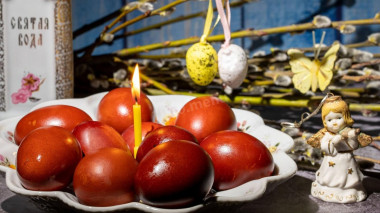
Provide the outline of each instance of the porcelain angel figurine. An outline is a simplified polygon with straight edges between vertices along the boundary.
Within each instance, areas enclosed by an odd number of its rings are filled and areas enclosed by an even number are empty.
[[[320,130],[314,135],[308,139],[307,143],[316,148],[320,148],[324,155],[323,160],[319,169],[316,173],[316,180],[312,183],[311,194],[315,197],[329,202],[344,203],[349,203],[362,201],[367,197],[366,192],[362,184],[362,174],[352,152],[362,146],[366,146],[372,142],[372,137],[360,132],[360,129],[351,128],[354,122],[350,114],[348,106],[344,100],[339,96],[332,96],[327,98],[322,107],[322,119],[324,128]]]

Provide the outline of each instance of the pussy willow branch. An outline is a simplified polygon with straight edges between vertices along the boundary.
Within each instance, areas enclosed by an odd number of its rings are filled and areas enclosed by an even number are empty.
[[[376,59],[374,60],[373,60],[366,62],[355,64],[350,67],[353,69],[357,69],[367,66],[375,65],[380,64],[380,59]]]
[[[109,31],[110,34],[113,34],[118,31],[129,25],[137,22],[145,18],[150,16],[159,15],[160,13],[170,9],[178,5],[187,1],[188,0],[176,0],[158,9],[151,11],[149,11],[143,14],[123,23],[115,28]],[[87,48],[86,48],[85,52],[86,51],[83,57],[84,58],[90,57],[95,48],[100,45],[104,42],[102,38],[102,37],[98,38],[97,38],[94,43]],[[108,30],[107,28],[106,31]],[[103,36],[105,35],[100,35]]]
[[[156,60],[172,58],[185,58],[186,54],[184,50],[183,52],[178,53],[160,54],[153,55],[143,54],[139,54],[133,55],[133,58],[148,59]],[[254,57],[248,59],[248,63],[251,64],[259,63],[264,62],[272,63],[276,62],[276,59],[272,57]],[[350,48],[355,48],[366,47],[377,46],[377,45],[373,43],[368,41],[363,42],[347,44],[343,44],[345,47]],[[360,66],[365,66],[377,64],[379,63],[380,59],[375,60],[358,64],[354,64],[351,68],[354,69],[362,67]],[[312,52],[316,49],[312,47],[307,47],[303,48],[297,48],[303,52]],[[327,46],[323,47],[321,47],[321,52],[327,51],[330,47],[331,46]],[[375,58],[380,57],[380,54],[373,54]],[[287,52],[287,50],[286,50],[282,50],[280,51]]]
[[[355,76],[345,75],[340,79],[344,80],[348,80],[356,82],[368,81],[372,80],[376,80],[376,81],[380,80],[380,76],[376,75],[371,75]]]
[[[123,8],[123,9],[121,13],[108,25],[104,28],[101,34],[102,35],[103,35],[124,17],[131,12],[137,9],[138,7],[138,5],[132,6],[133,7],[128,7],[128,5],[124,7]]]
[[[201,17],[201,16],[205,17],[206,15],[206,11],[201,11],[203,12],[194,13],[189,15],[181,16],[162,22],[148,26],[135,30],[126,32],[120,35],[115,36],[115,39],[128,36],[134,35],[147,31],[155,29],[158,29],[164,26],[182,21],[188,20],[197,17]],[[230,5],[231,8],[241,6],[251,1],[252,0],[239,0],[237,1],[231,2]],[[215,11],[218,9],[214,8],[214,12]]]
[[[155,29],[158,29],[167,25],[194,18],[196,17],[205,16],[207,12],[203,11],[201,12],[200,12],[184,16],[180,16],[163,22],[148,26],[136,30],[130,31],[128,31],[124,33],[119,35],[115,35],[114,41],[115,40],[129,36],[134,35],[147,31]],[[123,17],[131,11],[136,9],[138,7],[137,6],[130,8],[127,10],[123,9],[119,10],[116,12],[114,12],[112,16],[109,16],[112,18],[116,16],[117,16],[115,20],[110,24],[106,26],[101,34],[102,35],[103,35],[108,31]],[[246,3],[252,2],[252,0],[236,0],[238,1],[231,2],[230,5],[231,8],[241,6],[245,4]],[[80,53],[87,50],[91,48],[94,44],[91,44],[75,51],[76,53]],[[97,42],[95,45],[100,46],[107,43],[101,42]],[[74,32],[74,35],[85,32],[86,31],[82,30],[77,32]],[[89,25],[86,29],[86,30],[90,30],[93,25]],[[150,16],[144,16],[145,18]],[[215,12],[216,8],[214,8]],[[100,23],[100,24],[104,22],[104,21]],[[129,23],[129,25],[131,24],[133,23]],[[110,18],[106,19],[109,20]],[[94,25],[97,26],[99,25]]]
[[[298,32],[302,31],[318,29],[323,29],[316,27],[312,22],[302,24],[277,27],[258,30],[252,30],[248,29],[231,33],[231,38],[239,38],[246,37],[259,36],[259,37],[272,34],[287,33]],[[200,41],[200,37],[192,37],[184,39],[172,41],[167,41],[159,43],[150,44],[148,45],[130,48],[122,49],[116,52],[117,55],[122,56],[126,56],[157,49],[172,47],[176,47],[193,44]],[[380,19],[359,19],[361,20],[356,20],[338,21],[332,22],[330,27],[325,28],[338,28],[342,25],[367,25],[380,24]],[[224,41],[224,37],[223,33],[218,35],[210,36],[207,39],[208,42]]]
[[[348,44],[344,44],[345,47],[350,48],[359,48],[364,47],[377,46],[377,45],[367,40],[366,41],[355,43]],[[316,49],[312,47],[308,47],[306,48],[299,48],[301,51],[306,52],[312,52]],[[327,47],[321,47],[321,51],[326,51],[331,47],[325,46]]]
[[[228,103],[245,103],[255,105],[270,106],[287,107],[310,108],[314,103],[322,100],[324,96],[320,96],[304,97],[296,99],[289,98],[280,96],[280,98],[277,93],[272,96],[268,94],[261,96],[236,96],[231,99],[228,95],[219,95],[218,97],[222,100]],[[173,91],[164,84],[154,80],[146,75],[140,72],[140,76],[142,80],[147,82],[162,91],[166,94],[177,95],[188,95],[197,97],[204,96],[210,96],[213,94],[198,93],[177,91]],[[349,106],[350,110],[357,111],[367,110],[376,111],[380,111],[380,104],[368,104],[350,103]],[[116,56],[115,61],[123,62],[128,68],[128,72],[133,72],[133,67],[127,65],[129,64]],[[145,69],[141,65],[141,70]]]
[[[124,28],[129,25],[139,21],[149,16],[161,15],[159,14],[163,12],[164,12],[176,6],[185,2],[187,2],[187,0],[176,0],[158,9],[151,11],[146,12],[146,13],[136,17],[121,24],[113,29],[108,33],[113,34]]]
[[[375,159],[367,157],[355,155],[355,158],[358,159],[368,161],[374,163],[380,164],[380,160]]]
[[[380,145],[375,142],[376,141],[380,141],[380,136],[375,136],[377,137],[373,137],[373,141],[374,140],[371,144],[372,146],[380,150]]]

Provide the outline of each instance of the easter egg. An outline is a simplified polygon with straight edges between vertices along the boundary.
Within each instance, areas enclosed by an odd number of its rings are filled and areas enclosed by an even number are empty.
[[[134,181],[134,189],[141,203],[160,208],[183,208],[202,203],[207,194],[209,193],[213,184],[214,176],[214,170],[212,162],[208,154],[196,143],[184,140],[172,140],[158,145],[149,152],[141,161],[138,165]],[[173,210],[173,212],[180,212],[182,209],[178,211]]]
[[[189,48],[186,54],[186,63],[188,72],[192,80],[197,84],[201,86],[205,86],[211,83],[217,73],[218,69],[217,57],[218,57],[216,52],[212,45],[206,42],[201,42],[195,44]]]
[[[178,113],[175,125],[183,128],[187,130],[195,136],[199,142],[212,133],[224,130],[237,130],[236,119],[235,115],[233,111],[228,104],[218,98],[210,96],[204,96],[195,98],[185,104]]]
[[[101,100],[98,106],[97,116],[97,120],[108,125],[112,127],[116,130],[121,134],[128,127],[133,124],[133,105],[135,104],[135,100],[132,96],[131,88],[117,88],[108,92]],[[141,122],[148,122],[153,120],[154,114],[154,109],[152,103],[148,97],[144,93],[140,93],[140,100],[139,104],[141,105]]]
[[[208,153],[212,160],[215,171],[215,177],[213,185],[213,188],[219,191],[233,188],[243,184],[249,181],[269,176],[273,173],[275,167],[272,155],[266,146],[259,140],[253,136],[243,132],[228,130],[224,130],[212,134],[205,138],[200,144],[203,149]]]
[[[43,191],[51,191],[64,189],[66,187],[70,184],[76,167],[82,158],[82,151],[79,143],[75,137],[68,129],[58,126],[42,126],[31,131],[23,139],[17,152],[16,161],[17,174],[22,185],[28,190]]]
[[[247,75],[248,65],[247,57],[244,50],[240,46],[233,44],[231,44],[226,47],[221,48],[218,53],[218,63],[219,75],[220,77],[226,85],[232,88],[236,88],[240,86]]]
[[[47,126],[59,126],[71,131],[79,124],[85,121],[93,120],[86,112],[79,108],[67,105],[50,105],[32,111],[21,118],[18,122],[15,128],[14,133],[14,139],[16,144],[19,145],[25,136],[35,129],[40,127]]]
[[[131,153],[124,151],[124,150],[112,147],[107,147],[91,154],[85,156],[79,163],[75,169],[73,177],[73,186],[74,192],[79,202],[85,205],[90,206],[106,207],[128,203],[135,201],[135,193],[133,189],[134,179],[137,170],[138,162],[132,157]]]

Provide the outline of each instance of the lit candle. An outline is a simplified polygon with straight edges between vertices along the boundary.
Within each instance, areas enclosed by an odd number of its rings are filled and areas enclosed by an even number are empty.
[[[133,106],[134,129],[135,146],[134,147],[134,157],[136,157],[137,151],[140,145],[142,140],[141,123],[141,107],[139,103],[140,97],[140,86],[139,69],[137,64],[136,66],[133,74],[132,81],[132,96],[135,100],[136,101],[134,105]]]

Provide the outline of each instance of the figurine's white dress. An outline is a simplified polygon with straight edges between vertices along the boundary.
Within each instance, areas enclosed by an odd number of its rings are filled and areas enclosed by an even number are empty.
[[[320,168],[316,173],[316,179],[312,184],[312,189],[311,191],[312,195],[325,201],[343,203],[349,203],[363,201],[366,197],[366,193],[362,183],[362,178],[363,176],[354,158],[353,150],[357,149],[359,145],[358,142],[353,134],[347,138],[342,136],[338,133],[337,134],[327,131],[321,140],[321,150],[325,155]]]

